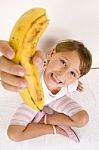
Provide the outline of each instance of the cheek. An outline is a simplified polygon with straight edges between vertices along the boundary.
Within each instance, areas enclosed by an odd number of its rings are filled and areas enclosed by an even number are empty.
[[[72,84],[75,80],[76,79],[66,78],[65,85],[67,85]]]

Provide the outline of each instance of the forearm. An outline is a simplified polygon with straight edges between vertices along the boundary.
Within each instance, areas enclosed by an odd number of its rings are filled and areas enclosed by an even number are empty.
[[[53,125],[48,125],[37,123],[39,124],[34,124],[32,123],[28,125],[22,133],[22,135],[21,139],[24,140],[38,137],[44,135],[48,134],[52,134],[53,133],[52,126]]]
[[[15,141],[21,141],[34,138],[47,134],[52,134],[53,132],[52,125],[47,125],[39,123],[38,124],[34,123],[31,123],[26,126],[27,127],[20,125],[13,125],[9,126],[8,130],[8,134],[9,138]]]
[[[73,120],[68,116],[64,115],[66,114],[59,113],[55,113],[57,114],[48,114],[47,117],[47,124],[60,125],[74,126],[75,126],[75,124]]]

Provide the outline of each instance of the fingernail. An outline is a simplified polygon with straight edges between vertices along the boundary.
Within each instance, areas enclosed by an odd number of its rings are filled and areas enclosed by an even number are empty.
[[[19,87],[18,91],[21,92],[25,89],[21,87]]]
[[[22,76],[24,76],[25,75],[25,71],[22,69],[19,70],[19,75]]]
[[[23,81],[25,82],[21,82],[20,86],[22,87],[20,88],[25,88],[27,85],[27,81]]]
[[[6,54],[9,59],[13,59],[14,55],[15,54],[11,51],[7,51]]]

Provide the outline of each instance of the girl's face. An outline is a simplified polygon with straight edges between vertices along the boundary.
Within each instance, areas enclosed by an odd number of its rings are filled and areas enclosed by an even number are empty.
[[[58,92],[61,88],[62,87],[66,86],[72,83],[80,77],[80,69],[79,71],[80,63],[80,59],[77,52],[76,51],[68,52],[70,51],[64,52],[58,52],[56,53],[55,49],[51,51],[48,57],[49,62],[47,66],[45,71],[44,78],[46,84],[49,90],[54,93]]]

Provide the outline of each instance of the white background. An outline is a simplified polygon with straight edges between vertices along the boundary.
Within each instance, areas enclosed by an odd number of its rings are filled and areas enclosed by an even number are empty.
[[[97,0],[8,0],[10,1],[4,0],[0,0],[0,39],[8,40],[12,29],[16,21],[24,12],[33,7],[42,7],[46,9],[48,18],[49,18],[49,25],[47,29],[44,33],[42,37],[41,36],[40,41],[38,44],[38,48],[46,50],[50,50],[55,45],[57,41],[65,39],[70,38],[83,42],[86,46],[91,52],[93,56],[93,67],[99,67],[99,58],[98,60],[99,54],[99,1]]]

